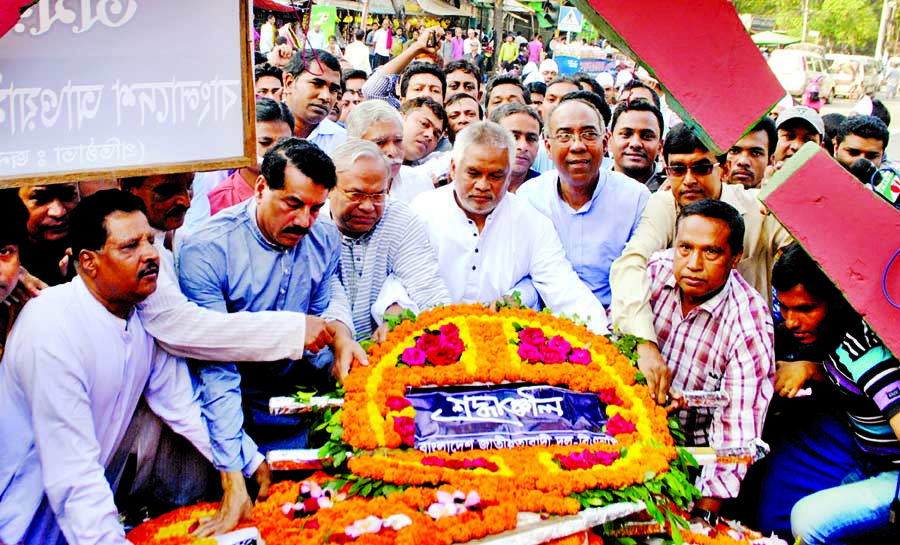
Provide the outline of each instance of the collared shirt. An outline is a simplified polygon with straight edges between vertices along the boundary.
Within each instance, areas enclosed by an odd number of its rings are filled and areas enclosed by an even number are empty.
[[[209,204],[211,215],[214,215],[224,209],[243,202],[254,196],[254,190],[251,188],[240,174],[240,171],[235,171],[232,175],[227,178],[208,193]]]
[[[465,39],[461,37],[454,37],[451,39],[452,49],[452,60],[459,60],[463,58],[466,54],[465,45]]]
[[[380,28],[374,33],[374,54],[387,57],[390,57],[391,53],[388,43],[389,34],[393,30],[387,30]]]
[[[418,194],[434,189],[434,183],[426,170],[426,164],[419,167],[411,167],[406,165],[402,165],[396,178],[392,181],[390,191],[390,197],[395,200],[409,204]]]
[[[401,106],[399,100],[394,94],[397,80],[399,76],[395,74],[388,75],[379,69],[375,69],[371,74],[364,84],[361,90],[366,100],[379,99],[387,102],[399,110]]]
[[[296,247],[286,248],[270,243],[261,232],[257,223],[255,199],[246,203],[223,210],[186,238],[179,251],[179,272],[181,287],[187,297],[200,305],[220,312],[288,310],[340,320],[352,329],[350,307],[337,275],[340,258],[340,233],[329,222],[316,222]],[[201,364],[197,370],[201,383],[201,401],[209,422],[215,466],[221,470],[233,470],[247,464],[241,449],[243,433],[242,395],[247,406],[267,405],[269,396],[293,394],[305,370],[301,361],[288,360],[268,363],[259,362],[238,369],[233,363]],[[230,331],[237,338],[244,339],[244,331]]]
[[[612,320],[622,331],[655,342],[656,336],[653,327],[653,315],[648,304],[650,288],[646,272],[647,261],[654,252],[671,247],[674,240],[678,208],[671,191],[660,191],[651,195],[637,228],[622,254],[613,264],[610,274],[610,283],[612,290]],[[722,184],[720,199],[736,208],[744,221],[745,229],[743,256],[737,268],[743,278],[771,303],[771,273],[776,253],[792,242],[792,238],[773,216],[764,214],[758,199],[759,190],[743,188],[740,184]]]
[[[336,147],[345,142],[347,138],[345,129],[329,119],[325,117],[306,139],[315,144],[324,152],[330,156]]]
[[[689,445],[708,445],[718,449],[745,447],[749,441],[760,438],[767,408],[773,394],[774,368],[774,344],[772,319],[765,299],[748,284],[736,271],[732,271],[724,287],[714,296],[684,315],[681,303],[681,292],[676,283],[673,271],[673,250],[669,249],[654,256],[648,264],[651,293],[650,301],[661,354],[673,374],[671,388],[682,391],[720,391],[729,394],[729,403],[719,410],[693,409],[678,411],[684,425]],[[744,464],[716,464],[703,467],[698,488],[704,497],[727,498],[736,497],[748,466]]]
[[[372,307],[389,275],[393,275],[399,279],[419,310],[450,303],[450,296],[438,269],[436,254],[428,239],[428,235],[422,222],[405,203],[387,200],[382,218],[372,231],[358,238],[343,236],[341,259],[340,278],[351,302],[357,339],[367,339],[377,326],[372,314]]]
[[[358,41],[354,41],[346,47],[344,58],[349,62],[354,69],[361,70],[365,72],[367,76],[371,73],[370,54],[369,48],[362,42]]]
[[[558,171],[552,170],[522,185],[516,193],[553,222],[565,250],[566,256],[578,275],[606,308],[610,303],[609,270],[614,260],[618,258],[637,226],[650,194],[644,186],[621,174],[601,169],[595,189],[590,200],[579,209],[574,210],[560,198],[558,186],[559,182]]]
[[[188,438],[207,458],[211,457],[209,438],[199,407],[194,401],[190,377],[186,364],[161,350],[143,327],[139,313],[132,312],[126,321],[113,315],[93,296],[79,277],[69,283],[47,289],[25,307],[13,328],[0,370],[0,434],[4,445],[0,452],[0,542],[33,545],[55,544],[65,541],[74,544],[127,544],[110,487],[104,473],[143,395],[151,409],[176,432]]]
[[[228,170],[219,171],[201,172],[196,173],[192,185],[193,197],[192,195],[191,204],[185,216],[183,227],[178,231],[182,232],[191,230],[211,216],[209,199],[208,195],[211,190],[224,181],[230,175]]]
[[[480,234],[475,223],[467,217],[456,202],[453,184],[420,195],[412,202],[412,208],[426,224],[432,243],[437,248],[439,268],[454,302],[472,303],[476,302],[487,303],[512,293],[517,282],[530,275],[536,289],[548,308],[569,316],[577,314],[597,334],[608,334],[608,324],[603,306],[579,278],[566,258],[562,245],[551,221],[537,211],[523,198],[507,193],[487,219]]]
[[[659,163],[654,162],[652,166],[652,173],[643,185],[652,193],[656,193],[667,180],[665,168],[660,168]],[[616,171],[615,164],[612,160],[608,166],[611,171]]]

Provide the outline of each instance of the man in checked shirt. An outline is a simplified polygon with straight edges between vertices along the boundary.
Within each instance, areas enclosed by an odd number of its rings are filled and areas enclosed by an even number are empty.
[[[660,351],[672,375],[670,408],[678,408],[678,392],[699,390],[727,392],[729,403],[720,409],[696,408],[679,410],[679,414],[686,432],[688,445],[725,449],[741,447],[761,435],[766,410],[773,394],[774,360],[773,324],[767,301],[735,271],[743,250],[744,224],[738,210],[723,201],[707,199],[684,206],[678,215],[673,248],[655,254],[647,264],[651,287],[650,299]],[[717,464],[703,467],[698,484],[703,497],[696,502],[691,516],[715,527],[722,500],[736,496],[748,468],[746,464]]]

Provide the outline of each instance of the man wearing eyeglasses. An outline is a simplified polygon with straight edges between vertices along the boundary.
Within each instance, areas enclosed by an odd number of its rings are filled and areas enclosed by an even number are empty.
[[[342,235],[341,260],[338,274],[350,300],[357,340],[371,337],[378,342],[383,341],[388,331],[387,324],[382,319],[384,314],[400,315],[405,308],[417,313],[427,308],[450,303],[450,296],[440,275],[434,250],[431,246],[423,223],[405,203],[388,198],[390,166],[378,146],[365,140],[351,139],[334,150],[333,158],[337,167],[337,184],[329,199],[330,216]],[[379,297],[389,275],[405,288],[394,295],[386,293]]]
[[[731,205],[738,210],[745,224],[744,251],[737,268],[742,277],[771,303],[771,274],[775,255],[793,241],[788,233],[775,219],[761,210],[757,189],[745,189],[742,185],[721,183],[727,174],[728,165],[720,166],[716,157],[686,125],[680,124],[672,128],[663,146],[663,154],[672,191],[658,191],[651,196],[638,226],[622,254],[613,264],[610,272],[612,322],[624,333],[635,335],[649,341],[638,346],[639,368],[646,377],[651,395],[659,404],[666,404],[672,375],[660,355],[653,324],[654,316],[648,303],[650,288],[647,272],[647,262],[654,252],[671,247],[675,236],[675,219],[683,206],[705,199],[718,199]]]
[[[607,144],[606,128],[601,114],[593,104],[575,95],[567,95],[551,113],[545,135],[545,146],[555,168],[524,184],[517,192],[552,221],[564,247],[566,255],[578,275],[606,308],[610,303],[609,271],[613,262],[621,253],[637,226],[650,195],[647,188],[624,175],[601,167]]]

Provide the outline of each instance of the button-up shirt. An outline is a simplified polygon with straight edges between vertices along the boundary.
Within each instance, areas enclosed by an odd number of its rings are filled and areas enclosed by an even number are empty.
[[[189,439],[207,458],[211,457],[208,432],[195,401],[187,365],[159,348],[152,337],[144,330],[139,313],[133,312],[124,320],[108,312],[78,277],[72,282],[45,290],[25,307],[13,328],[0,369],[0,436],[3,442],[0,458],[0,542],[33,545],[57,544],[65,540],[72,544],[127,544],[110,488],[104,472],[127,428],[141,397],[173,430]]]
[[[421,221],[405,203],[388,200],[381,219],[371,232],[356,238],[343,236],[340,277],[351,302],[357,339],[367,339],[377,326],[372,314],[372,307],[389,275],[393,275],[401,282],[419,310],[450,303],[450,297],[439,271],[435,252],[429,241],[428,235]]]
[[[315,144],[324,152],[330,156],[336,147],[344,143],[347,138],[345,129],[336,123],[325,117],[306,139]]]
[[[648,276],[651,286],[650,302],[661,355],[673,374],[672,389],[683,391],[723,391],[729,395],[729,403],[717,413],[704,408],[679,411],[690,445],[708,445],[718,449],[745,447],[749,441],[760,437],[767,408],[773,394],[774,366],[774,339],[772,320],[766,300],[736,272],[732,271],[724,287],[715,295],[684,315],[681,302],[681,292],[676,283],[673,271],[673,249],[655,254],[648,264]],[[703,467],[698,488],[704,497],[735,498],[748,466],[744,464],[715,464]]]
[[[426,224],[432,243],[437,248],[440,271],[454,302],[470,303],[475,302],[488,303],[511,293],[519,281],[530,275],[536,289],[549,309],[570,316],[577,314],[597,334],[608,334],[608,324],[603,306],[579,278],[566,258],[562,245],[551,221],[517,195],[506,194],[487,218],[481,232],[456,203],[453,184],[420,195],[413,201],[412,208]]]
[[[364,84],[361,90],[365,100],[379,99],[387,102],[399,110],[400,106],[399,100],[394,94],[397,80],[399,76],[395,74],[389,75],[385,74],[381,69],[375,69],[371,74]]]
[[[390,190],[390,197],[395,200],[409,204],[418,194],[434,189],[434,184],[428,172],[425,171],[426,166],[414,167],[402,165],[398,174],[392,182]]]
[[[516,193],[552,221],[561,240],[567,257],[578,275],[606,308],[610,303],[609,270],[614,260],[618,258],[636,228],[650,194],[646,187],[621,174],[601,169],[596,186],[590,200],[576,211],[560,198],[558,187],[559,179],[557,170],[553,170],[523,184]]]
[[[202,306],[221,312],[288,310],[340,320],[352,329],[352,320],[348,301],[337,275],[340,258],[340,236],[336,228],[328,222],[316,222],[296,247],[282,247],[267,241],[257,224],[255,199],[224,210],[187,237],[179,251],[179,278],[185,295]],[[201,383],[201,402],[209,422],[215,466],[221,470],[234,470],[248,464],[241,451],[243,435],[242,394],[247,404],[267,406],[269,396],[291,394],[299,383],[293,380],[304,373],[303,361],[288,361],[258,363],[238,369],[233,363],[199,365],[197,370]],[[244,331],[230,331],[237,339],[246,336]]]
[[[648,303],[650,289],[646,269],[647,261],[654,252],[671,247],[675,236],[678,208],[671,191],[659,191],[651,195],[638,226],[619,258],[613,264],[610,274],[610,283],[612,290],[611,319],[622,331],[655,342],[656,336],[653,327],[653,315]],[[792,242],[791,237],[773,216],[764,214],[758,197],[759,190],[743,188],[740,184],[722,184],[720,199],[736,208],[744,221],[745,229],[743,256],[737,268],[743,278],[771,303],[771,275],[776,253]]]

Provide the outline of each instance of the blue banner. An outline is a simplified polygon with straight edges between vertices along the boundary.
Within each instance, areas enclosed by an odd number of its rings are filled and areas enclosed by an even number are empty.
[[[614,439],[604,431],[606,420],[605,405],[596,394],[572,392],[561,388],[529,385],[521,386],[510,385],[504,387],[468,389],[463,391],[433,391],[410,393],[405,396],[415,409],[415,448],[424,452],[498,448],[557,444],[564,445],[583,443],[615,443]]]

